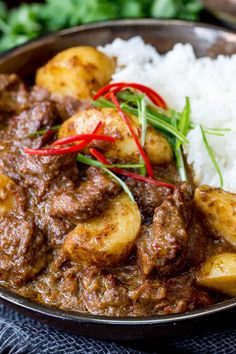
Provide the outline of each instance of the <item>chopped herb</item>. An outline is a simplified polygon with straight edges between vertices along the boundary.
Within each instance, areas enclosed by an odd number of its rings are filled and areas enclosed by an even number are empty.
[[[141,144],[144,149],[144,147],[146,139],[147,124],[146,113],[146,106],[144,97],[140,100],[138,100],[138,109],[139,121],[141,125]],[[140,169],[140,173],[142,176],[146,176],[146,169],[144,161],[141,155],[140,157],[140,162],[142,165],[142,167]]]
[[[27,135],[27,137],[33,137],[45,134],[48,130],[55,131],[59,130],[61,126],[62,125],[58,125],[48,128],[36,131]]]
[[[192,123],[190,118],[191,112],[190,99],[186,96],[186,102],[183,111],[179,113],[171,109],[166,110],[151,104],[146,104],[145,109],[145,116],[146,124],[148,123],[161,132],[167,139],[171,145],[175,156],[180,177],[182,181],[187,181],[187,173],[185,167],[184,155],[182,149],[182,145],[189,143],[187,136],[188,132],[196,127],[196,125]],[[140,104],[142,95],[139,95],[128,89],[118,93],[118,98],[121,100],[120,105],[123,111],[134,115],[139,118],[139,121],[141,125],[141,108]],[[223,178],[218,164],[213,151],[207,140],[206,135],[207,134],[218,136],[224,136],[224,133],[231,130],[228,128],[204,128],[201,126],[202,137],[208,153],[219,176],[221,188],[223,185]],[[92,103],[98,107],[116,107],[111,102],[103,97],[101,97]],[[144,175],[142,170],[141,168],[141,174]],[[142,126],[142,132],[144,133]]]
[[[0,1],[0,51],[4,51],[38,36],[45,33],[86,23],[98,21],[125,18],[145,18],[149,17],[160,18],[164,17],[197,20],[200,12],[203,6],[199,0],[104,0],[45,0],[44,2],[28,4],[23,3],[19,6],[13,9],[7,10],[5,4],[11,1]],[[54,14],[60,14],[58,17]]]
[[[178,125],[178,130],[185,136],[187,136],[188,130],[189,132],[190,122],[190,116],[191,112],[190,103],[189,97],[186,97],[186,103],[184,108],[181,114],[180,113],[180,117]],[[176,144],[176,149],[178,150],[182,144],[183,143],[179,140]]]
[[[111,171],[110,170],[106,168],[102,168],[103,170],[119,183],[123,189],[127,194],[133,203],[135,203],[134,197],[133,196],[131,192],[125,182],[124,182],[116,175]]]
[[[217,161],[213,150],[208,141],[204,130],[202,126],[200,124],[200,128],[202,136],[202,137],[205,147],[212,162],[219,177],[220,185],[221,188],[223,188],[223,178],[219,165]]]
[[[141,167],[143,165],[141,164],[112,164],[106,165],[108,164],[102,164],[102,163],[98,161],[85,156],[79,153],[77,156],[77,161],[78,161],[85,164],[97,167],[112,168],[116,167],[119,168],[136,169]]]
[[[184,143],[188,143],[188,141],[186,137],[176,128],[170,123],[169,123],[161,117],[160,116],[158,112],[154,112],[154,109],[151,113],[147,106],[146,114],[147,122],[155,128],[161,131],[169,134],[172,136],[174,136]],[[113,108],[116,106],[110,102],[110,101],[103,98],[99,98],[98,100],[92,102],[92,104],[96,107],[102,107]],[[127,113],[129,113],[133,114],[138,117],[138,111],[137,107],[133,107],[130,105],[122,102],[121,106],[122,110],[123,110]],[[166,117],[170,122],[170,117]]]
[[[185,166],[183,154],[182,149],[180,146],[178,149],[175,149],[175,154],[177,166],[181,180],[182,181],[186,181],[188,180],[186,171]]]
[[[224,136],[226,132],[228,132],[232,130],[229,128],[204,128],[204,131],[206,134],[218,136]]]

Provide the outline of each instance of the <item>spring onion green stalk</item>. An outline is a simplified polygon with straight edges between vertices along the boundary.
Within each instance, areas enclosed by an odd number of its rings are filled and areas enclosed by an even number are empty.
[[[102,170],[108,174],[120,184],[123,189],[127,194],[133,203],[135,203],[134,197],[133,196],[131,192],[125,182],[123,181],[111,171],[110,170],[106,168],[102,168]]]
[[[151,113],[147,111],[146,114],[147,122],[155,128],[174,136],[184,143],[188,143],[188,141],[186,137],[174,127],[169,123],[168,123],[161,118],[158,117],[158,114],[152,113]],[[98,100],[92,102],[92,104],[96,107],[108,107],[112,108],[116,107],[109,101],[103,98],[99,98]],[[126,113],[130,113],[133,114],[138,117],[138,111],[137,107],[133,107],[125,103],[121,103],[121,107]]]
[[[141,146],[144,148],[145,143],[146,139],[147,126],[146,113],[146,108],[145,99],[144,97],[140,100],[138,100],[138,108],[139,120],[141,127]],[[146,176],[146,169],[145,164],[142,158],[142,156],[140,156],[140,162],[142,165],[142,167],[140,169],[140,173],[142,176]]]
[[[142,164],[112,164],[106,165],[96,160],[90,158],[79,153],[77,155],[77,161],[78,161],[87,165],[93,166],[101,168],[115,168],[113,167],[129,169],[133,168],[134,169],[142,167]]]
[[[229,128],[204,128],[204,131],[206,134],[218,136],[224,136],[225,134],[226,133],[231,131],[231,129]]]
[[[45,129],[39,130],[29,134],[27,137],[32,137],[39,136],[44,134],[48,131],[50,130],[52,131],[56,131],[60,129],[61,125],[55,125],[55,126]]]
[[[123,181],[117,176],[112,172],[108,169],[111,168],[115,167],[124,168],[131,168],[135,166],[135,169],[137,166],[139,167],[142,165],[136,165],[126,164],[127,165],[121,164],[105,165],[100,162],[85,156],[79,153],[77,156],[77,161],[92,166],[98,167],[100,168],[118,182],[126,193],[127,193],[130,198],[132,202],[135,202],[134,198],[131,192],[125,182]]]
[[[189,98],[187,96],[186,99],[186,103],[184,108],[181,114],[180,113],[180,118],[178,124],[178,130],[185,136],[187,136],[188,130],[189,132],[190,122],[190,117],[191,111]],[[182,144],[182,143],[179,139],[176,144],[176,149],[178,150]]]
[[[218,174],[220,183],[220,187],[223,188],[223,177],[218,163],[215,156],[214,152],[207,139],[206,134],[202,126],[200,124],[200,128],[202,136],[202,137],[205,147],[212,162],[216,171]]]
[[[188,181],[186,169],[183,155],[182,146],[177,147],[177,145],[179,142],[180,141],[175,138],[173,139],[172,139],[170,143],[171,143],[174,153],[179,174],[181,181]],[[180,118],[180,114],[173,110],[171,110],[171,123],[175,128],[179,124]]]
[[[187,174],[186,172],[184,159],[182,149],[181,147],[175,150],[175,154],[177,166],[179,173],[181,181],[188,181]]]
[[[185,167],[184,156],[181,145],[189,143],[187,136],[188,132],[197,126],[191,122],[191,110],[190,101],[187,96],[185,106],[181,113],[171,110],[166,111],[161,108],[148,104],[145,108],[145,123],[141,118],[141,99],[144,95],[137,94],[127,89],[118,93],[118,97],[121,102],[122,109],[126,112],[134,115],[139,118],[140,125],[142,126],[142,139],[144,139],[144,129],[142,125],[143,123],[146,130],[145,124],[149,124],[160,131],[167,139],[171,145],[174,153],[181,180],[183,181],[187,181],[187,173]],[[201,126],[202,137],[204,144],[219,177],[221,188],[223,185],[223,178],[218,164],[215,157],[213,150],[209,144],[206,135],[208,134],[218,136],[222,136],[232,129],[226,128],[209,128]],[[93,105],[99,107],[109,107],[114,108],[113,103],[102,97],[92,103]],[[145,173],[141,169],[141,174]]]

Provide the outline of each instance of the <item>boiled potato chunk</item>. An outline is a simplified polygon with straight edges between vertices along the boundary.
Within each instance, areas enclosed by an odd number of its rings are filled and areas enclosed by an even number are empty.
[[[54,57],[45,65],[38,70],[36,76],[36,84],[47,89],[49,92],[61,95],[65,95],[80,99],[86,99],[91,97],[95,91],[109,82],[113,73],[115,70],[115,61],[93,47],[80,46],[82,47],[75,47],[62,51]]]
[[[235,247],[236,247],[236,194],[230,193],[222,190],[204,185],[196,189],[194,199],[196,207],[204,214],[208,223],[213,230],[222,237]]]
[[[92,108],[77,113],[62,124],[58,134],[59,139],[69,136],[78,134],[91,133],[100,121],[104,123],[101,133],[112,136],[116,138],[116,142],[110,144],[104,147],[103,152],[106,157],[121,161],[138,163],[140,155],[137,147],[128,129],[126,124],[122,119],[116,109],[110,108]],[[173,156],[172,150],[166,138],[164,137],[152,127],[148,126],[146,138],[145,149],[152,164],[162,164],[170,162],[172,160]],[[129,118],[136,134],[140,135],[140,127],[137,119],[135,116],[128,114]]]
[[[64,253],[68,255],[70,259],[79,263],[87,263],[96,264],[102,266],[115,266],[128,257],[133,247],[141,226],[141,217],[140,212],[136,204],[131,201],[126,193],[123,192],[109,203],[110,204],[106,210],[98,217],[79,223],[67,236],[63,245]]]
[[[200,273],[198,279],[198,283],[203,286],[207,287],[211,289],[216,290],[232,297],[236,296],[236,254],[226,252],[221,254],[214,256],[207,260]]]
[[[8,177],[2,174],[0,174],[0,216],[2,216],[11,211],[15,203],[14,193],[13,188],[14,190],[15,183]]]

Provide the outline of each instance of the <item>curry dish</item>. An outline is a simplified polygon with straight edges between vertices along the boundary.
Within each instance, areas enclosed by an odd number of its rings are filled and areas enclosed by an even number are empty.
[[[134,113],[141,112],[144,95],[149,116],[169,112],[166,102],[156,93],[144,86],[133,84],[119,84],[102,87],[108,84],[115,69],[115,61],[91,47],[76,47],[58,54],[36,73],[36,85],[28,88],[16,74],[0,74],[0,114],[1,120],[0,143],[0,285],[31,300],[61,309],[113,316],[151,316],[181,313],[210,305],[236,295],[236,195],[210,186],[196,186],[193,180],[190,166],[184,161],[186,178],[181,178],[173,149],[173,141],[161,129],[157,129],[151,118],[145,122],[145,113],[138,116]],[[184,141],[183,128],[179,135]]]

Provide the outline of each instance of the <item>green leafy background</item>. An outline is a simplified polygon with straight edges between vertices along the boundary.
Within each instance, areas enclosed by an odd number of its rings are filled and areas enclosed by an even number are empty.
[[[202,8],[200,0],[47,0],[43,3],[23,4],[18,7],[11,10],[6,10],[5,2],[0,1],[0,51],[6,50],[23,43],[40,35],[49,32],[82,24],[98,21],[125,18],[140,18],[144,17],[163,18],[172,18],[192,20],[198,20],[199,14]]]

